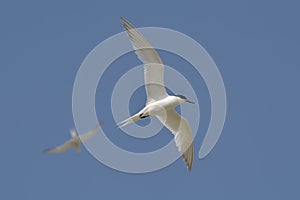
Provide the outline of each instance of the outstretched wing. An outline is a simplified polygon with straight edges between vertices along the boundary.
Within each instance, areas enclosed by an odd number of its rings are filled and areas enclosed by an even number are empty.
[[[57,147],[44,150],[44,153],[59,153],[64,152],[70,148],[74,145],[72,141],[73,140],[70,140],[61,145]]]
[[[138,58],[144,63],[144,73],[145,85],[147,96],[147,104],[154,100],[159,100],[164,98],[168,96],[164,84],[164,66],[161,59],[155,49],[151,45],[135,27],[126,20],[121,17],[121,21],[130,39],[132,45]]]
[[[95,128],[87,133],[80,135],[79,136],[79,137],[81,141],[85,141],[89,139],[96,134],[100,127],[100,124],[98,124]]]
[[[173,109],[170,109],[166,111],[166,116],[163,111],[162,113],[158,115],[155,116],[173,133],[175,137],[175,141],[176,145],[184,160],[187,166],[189,171],[191,170],[193,162],[194,154],[193,135],[190,127],[189,124],[186,119],[181,116]]]

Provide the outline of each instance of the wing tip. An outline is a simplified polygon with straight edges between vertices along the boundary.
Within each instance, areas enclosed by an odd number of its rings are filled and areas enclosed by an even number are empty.
[[[189,162],[186,158],[185,161],[188,171],[191,172],[193,164],[193,160],[192,160]]]
[[[123,25],[124,26],[129,22],[124,18],[121,16],[119,17],[121,22]]]
[[[48,149],[43,150],[44,155],[45,154],[47,154],[51,153],[52,148],[51,150],[50,148]]]
[[[185,154],[183,154],[183,158],[187,167],[188,171],[191,172],[193,164],[194,156],[194,148],[192,143],[189,148],[186,150]],[[186,154],[187,152],[187,155],[184,155]]]
[[[122,24],[125,29],[125,30],[129,31],[130,30],[134,30],[135,28],[131,23],[121,16],[120,15],[120,20]]]
[[[102,127],[104,122],[102,121],[98,122],[98,123],[94,129],[92,129],[96,132]]]
[[[125,21],[125,18],[121,16],[119,16],[119,17],[121,21]]]

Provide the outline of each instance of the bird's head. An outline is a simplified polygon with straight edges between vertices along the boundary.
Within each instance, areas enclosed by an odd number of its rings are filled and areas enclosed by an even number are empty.
[[[195,104],[195,102],[188,100],[185,96],[181,95],[175,95],[175,96],[178,100],[180,103],[188,102],[189,103]]]
[[[75,129],[70,129],[70,133],[72,138],[75,139],[77,138],[77,134]]]

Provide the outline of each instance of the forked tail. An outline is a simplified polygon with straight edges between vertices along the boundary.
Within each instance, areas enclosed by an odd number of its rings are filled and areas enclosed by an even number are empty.
[[[134,122],[139,120],[140,119],[141,119],[139,115],[140,114],[137,114],[133,116],[128,118],[128,119],[125,120],[117,124],[118,127],[120,128]]]

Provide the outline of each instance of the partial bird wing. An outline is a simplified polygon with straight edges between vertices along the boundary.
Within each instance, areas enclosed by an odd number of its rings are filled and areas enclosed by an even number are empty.
[[[82,141],[86,141],[87,140],[96,134],[100,127],[100,124],[98,124],[95,128],[87,133],[80,135],[79,136],[80,140]]]
[[[140,32],[136,30],[134,26],[128,22],[128,21],[121,17],[121,21],[129,37],[136,54],[140,60],[144,63],[144,73],[145,85],[147,96],[147,104],[153,101],[159,100],[164,98],[168,96],[164,84],[164,66],[161,59],[155,49],[151,45],[143,36]]]
[[[74,140],[70,140],[61,145],[57,147],[44,150],[44,153],[59,153],[64,152],[73,146],[74,146],[73,141]]]
[[[175,141],[176,145],[184,160],[187,166],[189,171],[191,170],[193,162],[194,154],[193,135],[190,127],[189,124],[186,119],[181,116],[173,109],[170,109],[165,112],[167,113],[160,112],[162,113],[155,116],[173,133],[175,137]]]

